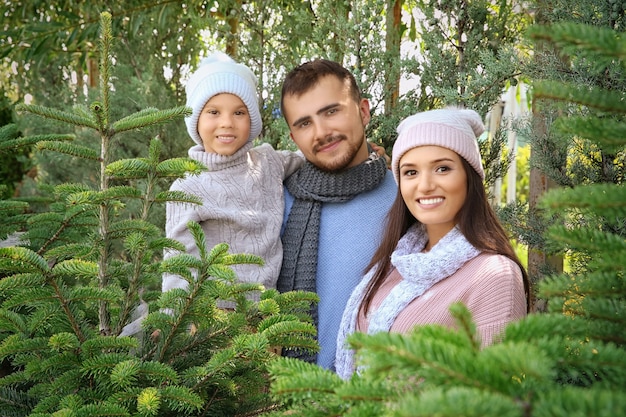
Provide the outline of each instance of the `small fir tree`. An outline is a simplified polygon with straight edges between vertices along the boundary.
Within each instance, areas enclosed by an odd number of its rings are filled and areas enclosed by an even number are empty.
[[[353,334],[348,341],[356,351],[360,372],[345,382],[329,371],[284,357],[271,365],[272,392],[284,407],[266,415],[338,416],[492,416],[496,417],[591,416],[606,417],[620,415],[626,410],[626,305],[626,245],[622,233],[626,219],[626,190],[622,184],[586,184],[549,192],[541,202],[545,214],[563,222],[552,225],[546,237],[556,251],[570,249],[585,255],[589,262],[583,273],[555,275],[540,284],[539,292],[548,302],[548,312],[532,314],[507,326],[501,342],[484,348],[479,345],[470,313],[461,303],[450,306],[459,328],[454,330],[435,325],[419,326],[407,334],[380,333],[375,335]],[[585,116],[562,115],[558,124],[570,136],[588,140],[596,146],[622,153],[626,145],[626,105],[623,94],[577,84],[540,82],[534,85],[535,98],[574,102],[588,109]],[[533,38],[553,43],[563,52],[597,65],[617,63],[626,71],[626,39],[614,31],[580,24],[561,24],[550,27],[534,27],[531,33]]]
[[[26,215],[26,202],[17,200],[3,201],[2,235],[16,231],[23,232],[20,245],[0,248],[0,360],[10,369],[0,377],[0,416],[220,416],[249,415],[272,405],[268,393],[267,364],[276,358],[270,346],[286,346],[314,350],[318,347],[310,340],[315,331],[306,313],[317,297],[311,293],[285,293],[263,291],[260,302],[250,302],[246,294],[263,289],[258,285],[238,283],[231,264],[264,262],[254,255],[229,253],[226,242],[208,249],[200,225],[191,222],[188,226],[201,253],[200,259],[184,254],[162,261],[161,255],[165,247],[185,251],[181,243],[163,237],[163,231],[150,222],[152,207],[170,200],[199,204],[197,197],[168,191],[158,192],[157,182],[199,172],[206,168],[187,158],[161,159],[161,143],[157,137],[150,142],[147,157],[115,160],[111,153],[123,133],[180,118],[190,112],[185,106],[164,110],[147,108],[115,121],[111,121],[111,15],[101,14],[100,63],[100,101],[92,103],[89,109],[76,107],[68,111],[35,105],[20,105],[20,110],[95,133],[95,147],[73,144],[73,135],[53,135],[20,138],[11,126],[0,129],[1,147],[35,144],[39,150],[54,151],[93,162],[97,179],[95,187],[81,182],[60,184],[52,188],[53,203],[48,211]],[[179,274],[190,282],[187,290],[179,289],[160,294],[160,277],[163,272]],[[218,300],[234,301],[237,307],[231,312],[216,308]],[[134,337],[126,336],[130,327],[139,330]]]

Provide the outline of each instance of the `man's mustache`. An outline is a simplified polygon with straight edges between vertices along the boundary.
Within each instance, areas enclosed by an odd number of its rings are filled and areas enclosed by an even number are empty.
[[[321,148],[326,146],[329,144],[347,139],[345,135],[332,135],[320,140],[319,140],[317,144],[314,147],[314,152],[316,152]]]

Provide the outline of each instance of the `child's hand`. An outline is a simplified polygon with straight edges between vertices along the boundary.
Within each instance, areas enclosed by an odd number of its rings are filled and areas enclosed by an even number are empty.
[[[371,142],[367,142],[376,153],[379,156],[384,158],[389,169],[391,166],[391,159],[389,155],[387,155],[385,150],[382,146],[375,144]]]

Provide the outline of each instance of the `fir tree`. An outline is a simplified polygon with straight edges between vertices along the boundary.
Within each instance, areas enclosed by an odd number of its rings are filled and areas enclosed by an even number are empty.
[[[571,188],[579,185],[599,183],[612,184],[623,184],[626,177],[626,154],[620,146],[612,146],[588,140],[585,135],[575,133],[574,117],[563,124],[572,126],[564,131],[555,124],[562,124],[562,114],[579,117],[594,115],[601,119],[610,119],[612,104],[621,97],[626,88],[623,62],[618,59],[606,59],[573,53],[582,41],[575,41],[564,50],[551,43],[538,38],[534,46],[530,61],[525,64],[524,72],[530,79],[555,82],[554,86],[544,98],[533,102],[534,117],[527,123],[520,123],[519,133],[529,140],[532,149],[530,160],[532,175],[540,172],[539,181],[531,180],[531,203],[508,207],[502,211],[502,218],[529,248],[529,272],[533,281],[540,280],[546,275],[565,269],[577,273],[585,273],[589,260],[585,251],[569,250],[558,252],[559,248],[549,244],[546,240],[546,230],[552,223],[562,221],[557,217],[544,217],[540,208],[533,204],[541,190],[557,187]],[[614,33],[623,34],[626,29],[626,2],[615,0],[600,2],[589,0],[552,0],[548,1],[535,1],[535,16],[537,21],[544,24],[577,23],[604,28],[607,35],[595,34],[604,37],[610,48],[618,48],[620,36],[614,37]],[[626,229],[596,217],[588,217],[576,221],[594,222],[598,228],[610,230],[626,239]],[[599,102],[591,106],[579,101],[576,96],[582,93],[581,89],[589,89],[593,95],[600,91]],[[559,91],[562,81],[582,88]],[[541,309],[545,300],[540,300],[537,306]],[[566,101],[563,94],[570,94]],[[547,256],[533,256],[539,253]]]
[[[263,291],[260,302],[249,302],[246,293],[263,289],[252,284],[239,284],[230,265],[242,263],[262,263],[263,259],[248,254],[230,254],[226,243],[207,249],[200,225],[191,222],[188,226],[202,255],[199,259],[185,254],[161,261],[164,248],[185,249],[179,242],[163,237],[163,231],[150,221],[153,207],[168,201],[200,202],[196,197],[167,191],[158,192],[157,182],[199,172],[205,168],[189,158],[161,159],[161,141],[155,137],[149,144],[148,156],[115,160],[112,150],[127,132],[171,121],[190,113],[187,107],[162,110],[148,108],[114,121],[111,115],[112,46],[111,15],[101,14],[100,59],[100,99],[88,108],[76,107],[66,111],[37,105],[20,105],[20,111],[72,126],[77,130],[92,132],[92,143],[85,145],[73,143],[74,135],[18,136],[11,125],[0,130],[1,147],[10,147],[35,144],[39,151],[52,151],[91,162],[97,180],[56,185],[52,189],[50,211],[26,214],[25,201],[3,201],[0,208],[3,212],[1,233],[22,232],[20,244],[0,249],[0,358],[11,366],[8,373],[0,378],[0,415],[7,416],[227,416],[251,413],[272,405],[268,392],[267,364],[276,358],[271,346],[297,347],[314,350],[318,347],[310,341],[315,329],[306,313],[316,298],[315,294]],[[165,272],[179,274],[189,281],[189,290],[174,290],[160,294],[160,276]],[[217,308],[217,300],[235,301],[236,307],[232,312]],[[125,336],[129,326],[140,330],[135,337]]]
[[[532,314],[507,326],[501,342],[481,349],[469,311],[460,303],[449,308],[457,320],[458,330],[434,325],[420,326],[408,334],[381,333],[374,335],[354,334],[348,341],[356,350],[360,372],[347,381],[326,370],[284,357],[271,365],[272,391],[284,408],[267,415],[346,416],[520,416],[621,416],[626,408],[626,331],[626,276],[626,243],[622,234],[626,217],[626,191],[621,184],[578,184],[568,189],[553,190],[542,199],[541,206],[546,215],[563,221],[552,226],[546,237],[555,250],[571,250],[585,254],[588,263],[584,271],[552,276],[540,284],[539,294],[548,300],[549,312]],[[534,85],[535,99],[575,103],[588,109],[584,116],[561,115],[558,123],[562,135],[588,140],[595,146],[623,153],[626,145],[626,106],[623,93],[569,83],[538,82]],[[596,27],[570,23],[531,29],[532,38],[554,44],[565,54],[571,54],[593,65],[619,64],[622,72],[626,69],[626,39],[615,31]]]

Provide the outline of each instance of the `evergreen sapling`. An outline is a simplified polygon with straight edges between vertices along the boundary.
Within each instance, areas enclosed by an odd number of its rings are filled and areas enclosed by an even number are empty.
[[[49,211],[29,214],[23,201],[3,201],[0,209],[12,216],[3,216],[1,233],[22,232],[20,243],[0,250],[0,359],[9,365],[9,371],[0,378],[0,414],[4,416],[221,416],[248,415],[273,406],[268,390],[267,365],[277,357],[270,347],[283,346],[317,350],[312,337],[316,331],[307,314],[316,294],[264,291],[259,302],[248,301],[246,294],[260,286],[239,283],[230,265],[245,263],[261,264],[264,260],[248,254],[230,254],[226,243],[207,249],[199,224],[188,224],[200,251],[200,259],[183,254],[161,261],[164,248],[185,249],[179,242],[163,237],[163,231],[150,222],[151,208],[167,201],[200,202],[193,196],[159,190],[159,181],[201,172],[205,167],[187,158],[160,159],[161,141],[152,139],[147,157],[112,160],[111,149],[125,132],[179,119],[190,112],[185,106],[164,110],[148,108],[115,121],[110,120],[111,69],[111,15],[102,12],[100,42],[100,101],[92,103],[89,109],[78,106],[69,111],[34,105],[21,105],[19,110],[94,132],[95,147],[72,144],[73,135],[22,138],[0,131],[3,147],[34,143],[39,151],[52,151],[94,162],[98,176],[98,187],[79,182],[54,186]],[[160,294],[160,277],[163,272],[177,273],[190,281],[188,290],[179,289]],[[233,312],[216,308],[217,300],[235,301],[236,307]],[[127,326],[134,326],[135,336],[124,336]],[[139,201],[139,210],[129,210],[130,201]]]

